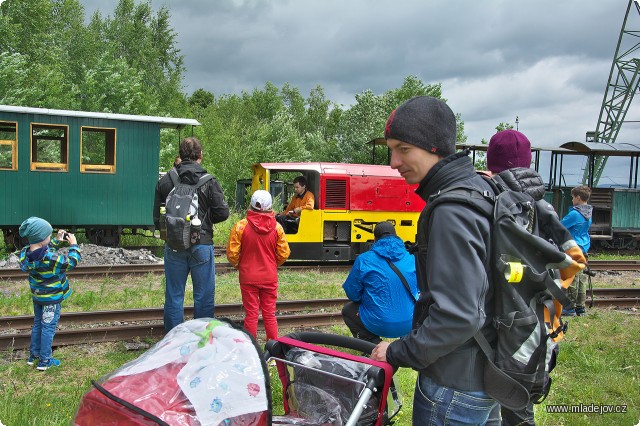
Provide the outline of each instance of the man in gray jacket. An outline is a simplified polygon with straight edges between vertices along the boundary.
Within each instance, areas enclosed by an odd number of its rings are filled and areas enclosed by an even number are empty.
[[[489,220],[474,208],[460,203],[443,203],[431,211],[428,222],[424,210],[418,222],[416,268],[420,298],[415,307],[412,332],[391,343],[381,341],[372,352],[372,359],[388,362],[396,366],[413,368],[419,372],[414,395],[413,425],[470,424],[485,424],[497,403],[483,390],[484,356],[473,335],[482,330],[489,342],[495,341],[495,330],[488,324],[493,316],[493,289],[489,282],[491,245]],[[415,192],[428,202],[429,197],[448,188],[464,186],[482,191],[491,191],[491,186],[476,172],[467,152],[455,153],[456,119],[450,108],[442,100],[422,95],[408,100],[391,113],[386,123],[385,136],[391,155],[391,167],[398,170],[409,184],[420,184]]]

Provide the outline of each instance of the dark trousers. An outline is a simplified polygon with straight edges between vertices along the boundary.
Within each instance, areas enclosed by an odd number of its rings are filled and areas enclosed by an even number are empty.
[[[361,321],[358,312],[360,304],[356,302],[347,302],[343,307],[342,312],[342,316],[345,323],[352,333],[353,337],[376,344],[380,343],[382,341],[380,337],[370,332]]]

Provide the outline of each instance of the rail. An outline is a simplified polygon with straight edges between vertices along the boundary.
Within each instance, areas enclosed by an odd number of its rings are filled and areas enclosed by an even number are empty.
[[[142,275],[153,274],[164,274],[164,265],[161,263],[153,264],[130,264],[79,266],[67,273],[69,276],[89,278],[93,277],[110,276]],[[333,272],[341,272],[350,270],[351,266],[343,264],[321,263],[313,262],[315,263],[295,264],[284,264],[281,269],[293,271],[310,271]],[[0,269],[0,280],[17,280],[26,278],[26,273],[17,268]],[[216,274],[226,274],[236,270],[228,263],[215,263],[215,270]]]
[[[108,311],[63,313],[59,324],[60,328],[54,340],[54,345],[58,346],[126,340],[135,338],[139,339],[161,337],[164,333],[162,322],[163,308]],[[342,323],[340,309],[347,299],[331,299],[278,301],[276,307],[279,326],[284,329],[322,327]],[[30,336],[29,330],[33,320],[31,315],[0,317],[0,350],[16,350],[29,348]],[[640,288],[607,288],[594,290],[594,306],[627,308],[640,306]],[[240,323],[243,313],[241,304],[216,305],[216,316],[230,318]],[[192,316],[194,307],[185,307],[186,317]]]
[[[164,335],[162,307],[124,310],[62,313],[59,323],[59,328],[54,341],[54,346],[62,346],[78,344],[125,340],[136,338],[158,337]],[[341,298],[337,299],[324,299],[277,301],[276,310],[279,326],[283,328],[301,328],[327,326],[342,322],[340,308],[348,299]],[[33,323],[33,315],[0,317],[0,350],[15,350],[28,348],[30,343],[30,328]],[[243,314],[242,304],[222,304],[215,307],[216,317],[226,317],[241,323]],[[187,306],[185,310],[185,316],[193,317],[193,306]],[[262,318],[258,323],[262,327]]]

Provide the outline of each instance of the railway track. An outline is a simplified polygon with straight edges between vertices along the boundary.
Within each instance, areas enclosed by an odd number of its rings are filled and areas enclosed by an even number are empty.
[[[589,268],[593,271],[602,271],[606,270],[613,271],[640,271],[640,260],[589,260]]]
[[[154,264],[142,264],[79,266],[68,273],[69,276],[86,278],[106,276],[122,276],[133,275],[164,274],[164,265],[160,263]],[[311,271],[332,272],[336,271],[341,272],[350,270],[351,266],[344,264],[336,264],[326,263],[322,264],[317,263],[291,264],[283,265],[281,269],[296,271]],[[15,280],[26,279],[26,274],[17,268],[7,268],[5,269],[0,269],[0,280]],[[228,263],[216,263],[215,268],[216,274],[225,274],[236,270]]]
[[[118,276],[156,274],[164,274],[164,269],[163,264],[130,264],[126,265],[109,265],[87,266],[79,266],[68,273],[69,276],[78,277]],[[640,271],[640,260],[607,260],[605,261],[593,260],[589,262],[589,266],[592,271]],[[318,271],[327,272],[336,271],[340,272],[349,271],[351,266],[347,264],[309,262],[307,263],[291,263],[283,265],[281,268],[286,270],[301,271]],[[7,268],[5,269],[0,269],[0,280],[8,280],[25,279],[25,273],[17,268]],[[235,270],[229,263],[216,263],[216,274],[225,274]]]
[[[162,308],[139,309],[108,311],[62,313],[59,323],[59,327],[54,342],[56,346],[126,340],[136,338],[150,338],[164,335]],[[276,307],[279,326],[283,328],[318,327],[331,325],[342,321],[340,310],[347,299],[317,299],[311,300],[278,301]],[[14,349],[15,350],[28,348],[30,343],[30,328],[33,322],[33,315],[0,317],[0,350]],[[243,315],[242,304],[225,304],[216,306],[216,316],[229,318],[241,322]],[[193,317],[193,306],[185,307],[185,317]]]
[[[115,341],[161,337],[164,333],[162,322],[163,312],[162,308],[149,308],[129,310],[63,313],[59,323],[60,330],[56,334],[54,344],[58,346]],[[284,329],[319,327],[342,323],[340,309],[347,299],[337,299],[298,300],[277,302],[277,314],[279,326]],[[30,328],[33,320],[33,316],[0,317],[0,350],[16,350],[29,348],[30,340]],[[632,288],[609,288],[607,289],[594,289],[594,306],[627,308],[640,306],[640,289]],[[240,323],[243,313],[241,304],[216,305],[216,316],[230,318]],[[193,315],[193,307],[185,307],[185,314],[188,318]]]

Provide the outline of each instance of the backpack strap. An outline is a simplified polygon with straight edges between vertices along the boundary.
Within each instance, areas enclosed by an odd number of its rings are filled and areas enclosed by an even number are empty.
[[[174,187],[178,185],[180,182],[180,178],[175,167],[174,167],[170,169],[168,173]]]
[[[181,181],[176,168],[174,167],[169,170],[168,173],[174,187],[181,183]],[[200,177],[198,181],[194,186],[197,189],[213,178],[211,174],[206,173]]]
[[[493,209],[495,202],[495,196],[496,192],[486,191],[481,191],[475,188],[461,187],[452,187],[439,191],[428,198],[426,209],[426,214],[430,215],[432,210],[441,203],[446,202],[455,202],[469,206],[474,208],[490,220],[493,220]],[[492,189],[496,186],[494,185]]]
[[[488,395],[497,400],[505,407],[515,410],[519,410],[525,407],[529,401],[529,393],[525,387],[516,380],[508,375],[494,363],[495,353],[488,341],[480,330],[474,336],[474,338],[487,358],[484,365],[485,369],[484,374],[484,388]]]
[[[410,287],[406,279],[399,269],[387,258],[384,258],[385,260],[391,268],[398,276],[403,284],[409,295],[414,304],[417,300],[416,298],[411,291]]]
[[[213,176],[211,174],[205,173],[207,174],[202,175],[196,184],[194,185],[196,189],[200,188],[202,186],[207,182],[212,179],[213,179]]]

